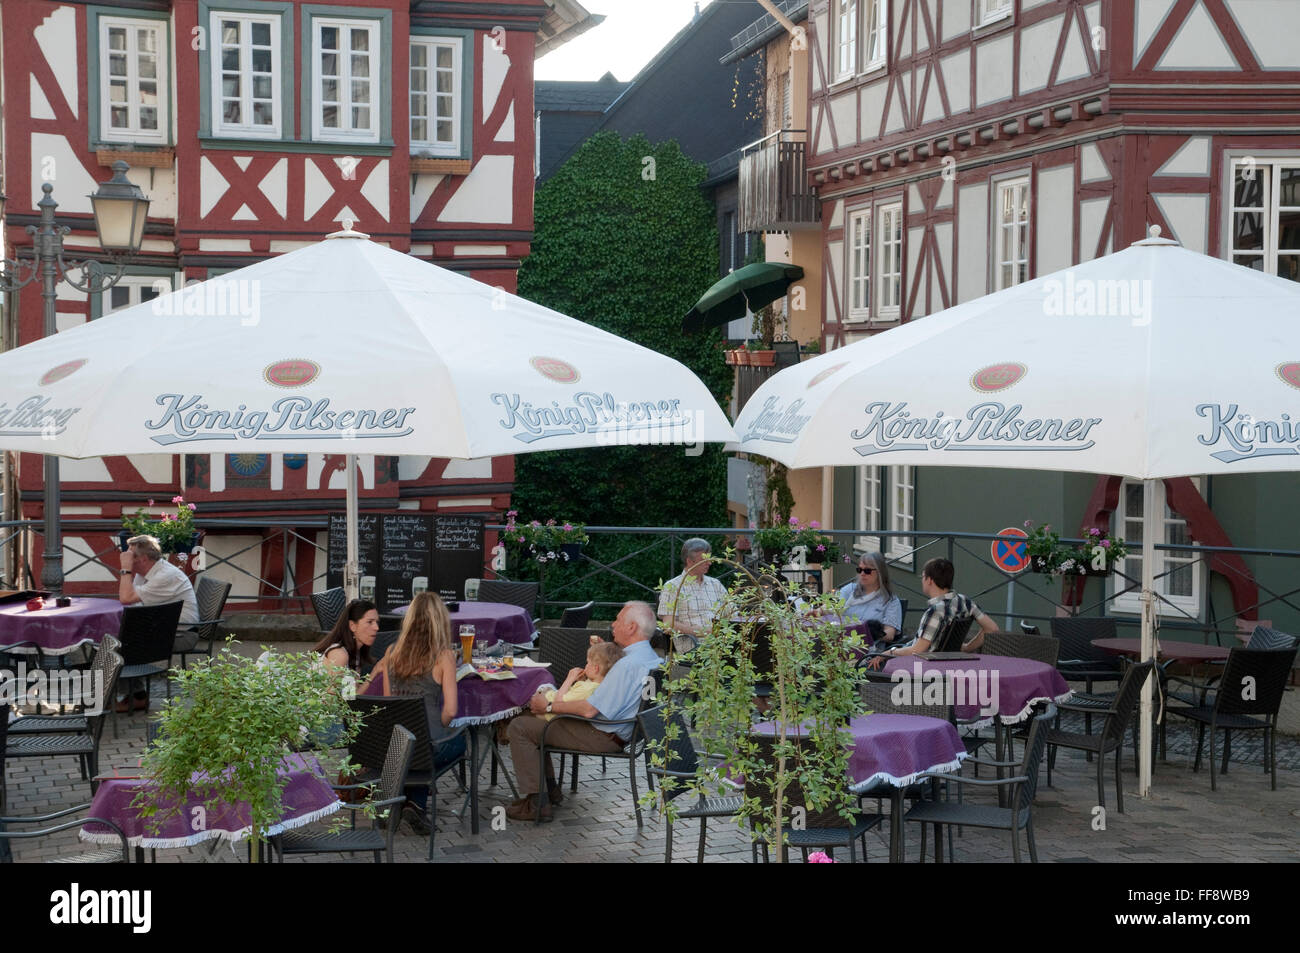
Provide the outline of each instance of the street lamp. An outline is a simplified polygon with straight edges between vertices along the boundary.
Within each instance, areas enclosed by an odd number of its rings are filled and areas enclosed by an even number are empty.
[[[0,279],[0,291],[15,291],[40,278],[45,337],[55,335],[57,287],[60,280],[91,295],[113,287],[124,275],[128,259],[140,250],[149,202],[140,189],[125,178],[129,166],[119,159],[112,164],[113,177],[90,196],[94,215],[97,235],[114,271],[106,275],[103,263],[96,260],[70,261],[64,258],[63,238],[71,228],[56,225],[54,214],[59,204],[52,198],[53,187],[48,182],[42,186],[43,196],[39,203],[40,223],[25,229],[34,239],[34,260],[27,264],[15,259],[5,259],[5,274]],[[63,584],[63,547],[60,522],[61,494],[58,456],[44,455],[44,551],[41,578],[41,587],[61,595]],[[0,218],[2,222],[6,199],[0,193]],[[81,272],[80,280],[74,278],[71,272]]]

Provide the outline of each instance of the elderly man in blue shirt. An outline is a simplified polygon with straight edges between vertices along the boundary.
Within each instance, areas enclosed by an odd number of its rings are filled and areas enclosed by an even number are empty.
[[[614,642],[624,649],[624,655],[611,669],[595,692],[585,700],[566,702],[557,698],[550,702],[540,693],[533,696],[529,705],[530,713],[512,720],[508,731],[511,753],[520,792],[526,795],[507,808],[507,816],[514,820],[535,821],[538,807],[530,792],[542,792],[539,752],[543,731],[549,745],[598,754],[619,752],[632,736],[632,725],[625,725],[607,731],[596,725],[572,719],[561,719],[551,723],[549,730],[542,715],[553,713],[609,721],[635,719],[645,692],[649,673],[663,663],[649,641],[656,630],[655,612],[649,604],[635,601],[626,603],[612,626]],[[553,765],[548,757],[546,782],[550,802],[559,803],[562,799],[561,787],[555,778]],[[551,803],[544,802],[540,808],[543,821],[550,818]]]

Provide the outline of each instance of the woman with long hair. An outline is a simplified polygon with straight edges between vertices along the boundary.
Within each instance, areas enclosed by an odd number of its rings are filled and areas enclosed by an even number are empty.
[[[331,631],[315,646],[315,650],[323,655],[324,660],[328,665],[338,668],[346,668],[359,673],[373,665],[370,650],[379,632],[379,615],[375,603],[365,600],[357,599],[350,602]]]
[[[843,616],[845,622],[876,622],[880,627],[885,641],[892,642],[897,636],[902,626],[902,613],[900,600],[893,594],[885,559],[879,551],[861,554],[857,562],[856,579],[839,589],[838,594],[846,603]]]

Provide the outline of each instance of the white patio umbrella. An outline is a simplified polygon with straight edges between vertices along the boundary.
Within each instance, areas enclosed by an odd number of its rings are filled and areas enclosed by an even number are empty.
[[[6,449],[78,457],[153,453],[314,452],[348,454],[348,589],[354,594],[357,576],[355,453],[470,458],[601,445],[733,442],[735,434],[707,387],[682,364],[656,352],[485,284],[367,240],[346,228],[314,245],[255,264],[0,354],[0,445]]]
[[[781,371],[759,388],[736,419],[741,448],[795,467],[885,464],[1019,468],[1121,475],[1145,481],[1144,514],[1154,514],[1155,480],[1179,476],[1300,470],[1300,285],[1186,250],[1152,229],[1152,236],[1122,251],[928,316]],[[1143,543],[1142,659],[1155,655],[1154,532],[1147,531]],[[1149,791],[1152,696],[1149,682],[1142,698],[1141,795]]]

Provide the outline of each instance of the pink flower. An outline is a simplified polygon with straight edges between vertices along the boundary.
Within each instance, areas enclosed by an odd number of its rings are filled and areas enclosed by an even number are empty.
[[[826,548],[824,544],[818,544],[816,548],[817,552],[824,552]]]
[[[173,518],[168,514],[162,514],[162,522],[170,522]]]
[[[572,531],[573,527],[571,524],[566,522],[562,527],[564,531]]]
[[[813,529],[820,529],[820,522],[815,520],[810,522],[809,526]]]
[[[547,520],[546,524],[548,527],[552,527],[556,525],[556,520],[552,518]]]
[[[147,506],[151,506],[155,505],[155,501],[153,499],[149,499],[147,502]]]
[[[195,511],[197,508],[196,504],[192,503],[188,503],[187,506],[191,512]]]
[[[799,521],[797,517],[793,516],[789,518],[789,525],[794,526],[798,526]]]
[[[1111,545],[1111,541],[1103,539],[1099,544],[1102,548],[1108,549]]]
[[[1025,528],[1030,528],[1032,525],[1032,520],[1026,520],[1023,524]]]
[[[1089,534],[1092,536],[1099,536],[1100,532],[1096,527],[1089,529]]]
[[[534,528],[540,528],[541,524],[538,520],[534,520],[529,524]]]
[[[818,851],[808,855],[808,863],[835,863],[835,861],[824,852]]]
[[[176,504],[180,504],[184,502],[183,497],[179,495],[172,498],[172,503]]]
[[[517,517],[518,513],[514,510],[510,510],[507,514],[508,517],[513,518]]]

